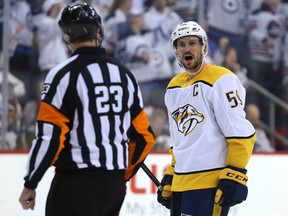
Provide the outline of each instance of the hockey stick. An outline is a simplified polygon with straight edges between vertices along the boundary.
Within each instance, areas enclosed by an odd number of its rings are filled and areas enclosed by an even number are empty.
[[[143,170],[151,180],[156,186],[158,189],[162,191],[162,186],[160,182],[159,181],[149,169],[143,162],[141,166],[141,167]]]

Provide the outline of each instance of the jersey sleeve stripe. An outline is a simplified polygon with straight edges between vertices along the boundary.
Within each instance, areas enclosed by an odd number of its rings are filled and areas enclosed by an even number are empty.
[[[227,157],[226,164],[229,165],[241,168],[245,168],[248,163],[253,151],[254,144],[256,139],[256,135],[254,134],[253,136],[246,139],[227,139],[228,144],[229,144]]]
[[[65,135],[69,132],[68,123],[70,123],[68,118],[66,117],[55,108],[48,104],[44,102],[41,102],[39,112],[37,119],[37,121],[40,121],[49,122],[54,125],[57,125],[60,129],[61,130],[59,138],[60,138],[59,143],[60,144],[57,151],[56,155],[55,155],[52,163],[53,165],[58,156],[60,152],[64,147],[64,143],[66,138]]]
[[[136,172],[139,167],[139,165],[145,158],[148,153],[152,148],[154,144],[154,135],[149,125],[147,124],[143,124],[144,122],[148,122],[147,120],[148,118],[146,113],[145,113],[143,109],[136,118],[132,120],[131,139],[129,143],[129,151],[128,168],[125,175],[126,179],[129,179],[131,175],[132,175]]]

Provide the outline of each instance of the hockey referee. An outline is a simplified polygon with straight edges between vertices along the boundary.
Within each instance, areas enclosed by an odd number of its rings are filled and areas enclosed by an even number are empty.
[[[24,188],[19,199],[23,209],[34,209],[37,186],[47,169],[51,166],[55,166],[55,175],[52,181],[46,203],[46,216],[115,216],[119,214],[126,192],[126,182],[133,177],[151,149],[154,144],[154,135],[149,124],[147,116],[144,111],[142,97],[135,79],[129,70],[114,59],[107,56],[104,49],[100,47],[103,36],[103,30],[100,17],[92,7],[85,3],[68,6],[63,10],[59,23],[63,38],[72,54],[70,58],[61,63],[50,71],[47,76],[43,87],[34,140],[28,157],[27,172],[24,178]]]

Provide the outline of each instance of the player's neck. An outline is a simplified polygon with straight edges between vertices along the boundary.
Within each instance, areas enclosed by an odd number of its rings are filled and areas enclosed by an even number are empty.
[[[199,68],[195,70],[186,70],[186,72],[188,75],[189,79],[191,79],[199,73],[206,65],[205,61],[203,60]]]

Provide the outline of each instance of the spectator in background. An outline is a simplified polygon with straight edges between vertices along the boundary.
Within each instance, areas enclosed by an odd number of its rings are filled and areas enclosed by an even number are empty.
[[[147,30],[152,30],[158,28],[161,24],[163,22],[168,19],[169,19],[175,23],[179,22],[177,21],[182,21],[182,18],[174,11],[174,7],[176,2],[175,0],[169,0],[171,1],[165,0],[152,0],[152,4],[144,14],[144,29]],[[150,21],[153,20],[153,22]],[[174,27],[169,27],[172,28]],[[173,28],[171,31],[172,32]]]
[[[175,5],[175,12],[184,20],[182,21],[187,21],[192,20],[197,21],[198,17],[198,5],[199,0],[168,0],[168,5],[174,3]]]
[[[284,2],[286,3],[281,3],[283,4],[282,7],[284,9],[285,13],[284,18],[285,32],[285,36],[284,53],[284,59],[283,72],[282,85],[284,89],[284,94],[282,95],[282,99],[284,99],[287,103],[288,101],[288,1]]]
[[[213,60],[216,65],[222,65],[224,61],[225,51],[226,53],[227,47],[231,45],[230,41],[227,37],[223,37],[219,39],[218,46],[217,50],[216,50],[214,55]]]
[[[19,40],[19,36],[21,31],[22,31],[25,26],[22,19],[21,21],[15,17],[15,13],[13,13],[13,5],[15,5],[14,2],[11,2],[11,12],[8,23],[8,38],[10,38],[9,45],[9,57],[13,56],[14,52]],[[4,12],[5,14],[3,2],[0,1],[0,64],[1,62],[0,67],[2,67],[3,63],[2,64],[3,58],[2,54],[3,44],[3,40],[4,22],[3,24],[4,18]]]
[[[245,66],[241,65],[238,59],[238,56],[237,49],[232,45],[227,37],[224,37],[219,40],[219,47],[215,54],[214,61],[215,64],[223,66],[236,74],[247,91],[249,88],[248,75],[247,77],[248,70]],[[246,99],[247,103],[249,100]],[[246,96],[247,97],[249,98],[247,94]]]
[[[8,100],[7,123],[6,140],[7,138],[6,149],[15,149],[22,146],[18,146],[18,137],[20,133],[20,127],[22,115],[22,106],[18,99],[25,97],[26,91],[25,85],[18,73],[16,77],[14,74],[15,70],[11,71],[9,70],[7,75],[8,81]],[[8,52],[9,61],[15,54],[15,50],[21,39],[21,34],[26,31],[25,18],[29,10],[29,6],[26,2],[18,1],[11,1],[11,12],[9,21],[8,26],[8,36],[9,40],[8,43],[9,54]],[[3,7],[0,2],[0,36],[1,40],[0,51],[0,105],[2,108],[2,99],[3,67],[4,64],[3,59],[2,47],[3,31],[3,16],[4,14]]]
[[[18,44],[21,37],[21,33],[23,32],[25,28],[25,24],[23,20],[25,20],[26,13],[28,13],[29,8],[25,3],[26,2],[18,2],[13,1],[12,3],[11,1],[11,15],[9,21],[9,28],[8,37],[10,40],[8,41],[9,45],[8,44],[9,54],[9,59],[13,57],[15,53],[15,50]],[[23,97],[25,96],[26,90],[25,86],[23,82],[20,77],[16,76],[10,71],[8,73],[8,81],[15,86],[15,93],[18,98]],[[2,42],[3,18],[4,12],[2,7],[0,3],[0,40],[1,38],[0,47],[0,83],[2,83],[3,72],[3,68],[4,62],[3,63]],[[22,6],[22,12],[20,9]],[[28,9],[25,7],[26,5]]]
[[[142,11],[144,11],[146,9],[145,6],[145,0],[132,0],[132,6],[131,10]]]
[[[14,86],[14,93],[17,98],[20,98],[24,96],[26,92],[26,90],[24,82],[21,82],[23,81],[19,79],[15,76],[9,72],[8,73],[8,82]],[[0,85],[2,85],[3,77],[3,72],[1,66],[0,68]]]
[[[116,47],[119,39],[118,37],[118,33],[122,30],[124,29],[120,29],[119,24],[126,23],[128,18],[128,16],[132,7],[132,0],[114,0],[106,17],[104,20],[105,25],[104,26],[105,37],[103,41],[103,46],[106,50],[107,52],[110,56],[114,56]]]
[[[153,148],[153,150],[169,150],[170,144],[169,139],[170,139],[169,135],[168,126],[168,120],[167,113],[164,109],[150,106],[144,109],[148,111],[147,112],[148,116],[151,127],[153,130],[155,137],[155,144]]]
[[[20,134],[21,122],[23,116],[22,107],[21,102],[20,104],[19,100],[15,94],[15,90],[14,87],[15,87],[13,83],[9,83],[8,86],[8,102],[13,108],[14,122],[13,129],[16,133],[18,135]],[[8,125],[8,129],[9,131],[9,127]],[[17,146],[20,147],[21,149],[21,146]],[[11,124],[10,125],[11,127]]]
[[[132,12],[127,23],[122,23],[123,29],[126,28],[125,34],[117,33],[122,38],[118,44],[115,57],[118,59],[129,68],[139,83],[145,105],[149,105],[163,107],[165,108],[164,101],[164,95],[166,87],[172,75],[172,68],[167,56],[162,50],[159,45],[161,40],[165,40],[170,34],[164,30],[157,29],[149,31],[144,31],[143,13],[135,12],[135,14]],[[129,25],[125,27],[124,25]]]
[[[18,143],[19,131],[18,125],[19,121],[17,112],[18,112],[16,107],[14,105],[10,104],[8,106],[8,111],[7,126],[6,139],[7,149],[12,150],[19,149]]]
[[[276,10],[278,14],[282,17],[282,21],[285,28],[285,36],[283,50],[284,50],[283,57],[284,58],[283,62],[283,66],[281,69],[282,73],[281,80],[281,90],[279,96],[284,102],[288,103],[288,0],[282,0],[281,2]],[[283,108],[285,109],[280,108],[277,112],[278,114],[278,126],[277,131],[282,135],[287,138],[288,138],[288,109]],[[281,141],[277,140],[276,144],[276,148],[279,149],[287,150],[288,149],[287,142],[286,144]]]
[[[63,0],[44,0],[42,7],[43,12],[35,15],[34,14],[32,20],[37,32],[38,46],[39,57],[38,61],[38,65],[41,71],[40,81],[43,81],[50,69],[51,69],[58,64],[64,60],[68,58],[68,50],[62,39],[60,31],[57,24],[60,18],[61,13],[66,4]]]
[[[279,88],[281,85],[281,66],[283,55],[284,26],[280,16],[276,12],[279,5],[279,0],[264,0],[260,8],[253,13],[249,18],[248,31],[249,48],[251,57],[249,65],[250,65],[248,76],[253,80],[270,92],[275,95],[280,95]],[[254,100],[253,102],[259,107],[261,115],[261,119],[264,123],[269,124],[269,101],[259,93],[253,90],[249,93]]]
[[[250,0],[227,1],[219,0],[205,0],[204,14],[205,18],[205,24],[204,24],[209,40],[209,51],[212,58],[214,58],[215,51],[218,49],[219,40],[223,37],[227,37],[231,43],[237,48],[237,52],[241,53],[241,59],[244,54],[245,59],[243,62],[247,59],[247,52],[245,52],[245,29],[247,18],[250,13]],[[241,64],[242,64],[242,59],[240,60]]]
[[[248,104],[250,99],[249,94],[249,84],[247,75],[248,71],[247,68],[241,65],[238,60],[238,56],[236,48],[232,45],[228,45],[225,49],[223,58],[224,58],[222,63],[221,65],[235,73],[240,80],[240,81],[245,88],[246,90],[246,100]]]
[[[141,62],[140,61],[139,57],[136,63],[135,59],[131,59],[135,62],[130,62],[133,69],[130,68],[133,73],[138,74],[134,76],[140,83],[140,87],[147,105],[165,107],[164,102],[164,95],[167,84],[174,73],[172,66],[175,59],[170,47],[170,36],[173,30],[173,26],[182,21],[181,17],[174,11],[175,1],[169,1],[169,6],[167,0],[153,0],[147,10],[142,15],[142,11],[131,11],[135,15],[139,13],[138,20],[140,28],[135,26],[138,24],[132,24],[141,31],[146,33],[139,36],[138,32],[137,44],[132,44],[132,42],[127,43],[126,54],[137,56],[141,53],[141,56],[147,59]],[[127,40],[135,40],[136,37],[132,36]],[[136,18],[132,16],[132,20]],[[141,67],[137,64],[141,63]]]
[[[23,115],[22,114],[22,107],[17,97],[15,96],[14,87],[13,83],[9,82],[8,85],[8,106],[7,119],[6,144],[5,149],[9,149],[13,150],[17,148],[22,148],[20,140],[18,138],[20,134],[21,120]],[[0,106],[2,107],[2,102],[1,100]],[[1,109],[1,113],[2,115],[2,111]],[[2,125],[2,120],[1,123]]]
[[[181,17],[174,11],[175,7],[176,0],[170,0],[168,5],[168,0],[152,0],[152,4],[148,9],[148,10],[144,12],[144,24],[143,29],[146,31],[150,31],[158,29],[166,32],[168,33],[163,36],[165,36],[164,40],[158,40],[158,38],[155,38],[155,45],[156,43],[159,47],[161,46],[162,51],[168,55],[168,58],[171,63],[173,63],[175,59],[173,53],[171,52],[170,45],[170,34],[172,33],[174,26],[183,21]]]
[[[35,129],[38,111],[41,97],[42,88],[44,81],[42,82],[38,82],[36,87],[36,91],[34,91],[34,98],[26,102],[24,106],[23,107],[23,116],[21,124],[21,134],[22,148],[25,149],[30,149],[31,147],[32,142],[35,136]]]
[[[104,18],[105,16],[106,18],[109,12],[109,10],[112,4],[113,0],[90,0],[88,1],[84,1],[87,3],[94,6],[92,7],[96,7],[97,10],[98,8],[99,14],[100,15]]]
[[[17,145],[17,139],[18,137],[17,132],[15,127],[16,117],[16,111],[14,106],[10,104],[8,106],[7,119],[7,123],[6,140],[4,148],[3,146],[2,148],[6,150],[15,150]],[[2,126],[2,121],[0,121],[0,130]],[[1,108],[0,110],[2,114],[2,107],[0,107]],[[0,115],[0,120],[1,118],[1,113]],[[1,135],[0,137],[0,142],[1,140]]]
[[[38,58],[38,53],[37,48],[35,45],[35,35],[29,24],[30,24],[28,20],[35,11],[35,6],[32,7],[27,1],[12,1],[11,10],[11,20],[12,24],[11,27],[16,30],[14,36],[17,40],[17,43],[15,45],[15,50],[13,54],[10,59],[10,72],[24,83],[26,90],[23,94],[19,99],[22,104],[31,99],[31,95],[34,93],[34,89],[30,87],[33,86],[36,80],[30,78],[40,73],[37,62]],[[33,0],[29,2],[35,2]]]
[[[246,112],[246,118],[252,123],[255,128],[256,132],[256,140],[253,151],[256,152],[271,152],[275,151],[275,149],[272,145],[271,142],[267,136],[266,132],[265,131],[261,126],[260,117],[260,111],[258,107],[254,104],[247,104],[245,108]]]
[[[248,85],[247,69],[238,62],[237,50],[236,49],[233,45],[231,45],[227,47],[224,53],[224,59],[222,65],[236,74],[240,80],[243,86],[247,89]]]

